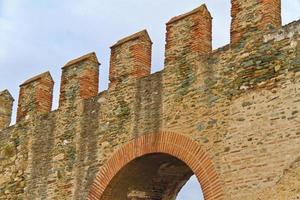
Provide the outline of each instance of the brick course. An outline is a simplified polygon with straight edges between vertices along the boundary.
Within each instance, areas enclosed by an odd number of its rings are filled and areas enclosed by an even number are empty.
[[[17,122],[27,117],[29,117],[35,114],[47,113],[51,111],[52,106],[53,90],[54,82],[49,72],[45,72],[30,79],[26,81],[22,84],[20,86],[19,100],[18,105],[17,118]]]

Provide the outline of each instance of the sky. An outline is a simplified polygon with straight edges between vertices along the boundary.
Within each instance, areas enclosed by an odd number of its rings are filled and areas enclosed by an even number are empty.
[[[100,91],[107,89],[108,85],[108,77],[110,48],[117,40],[143,29],[147,29],[153,42],[152,72],[163,69],[165,34],[165,23],[172,17],[189,11],[205,3],[213,16],[213,47],[217,48],[226,45],[229,41],[230,19],[230,0],[0,0],[0,91],[8,89],[15,99],[13,120],[14,124],[19,86],[25,80],[49,70],[55,82],[53,108],[57,109],[60,83],[61,67],[68,61],[91,52],[95,52],[101,64],[100,69]],[[300,18],[300,0],[282,0],[282,16],[284,24]],[[191,195],[194,188],[198,188],[196,179],[192,178],[188,187],[183,189],[178,200],[201,200],[187,195]]]

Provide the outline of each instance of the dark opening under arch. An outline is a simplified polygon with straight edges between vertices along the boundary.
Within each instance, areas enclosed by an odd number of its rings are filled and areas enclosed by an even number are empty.
[[[122,168],[112,180],[105,190],[100,200],[122,200],[126,199],[135,200],[175,200],[179,191],[194,173],[184,162],[170,155],[162,153],[151,153],[135,159]]]

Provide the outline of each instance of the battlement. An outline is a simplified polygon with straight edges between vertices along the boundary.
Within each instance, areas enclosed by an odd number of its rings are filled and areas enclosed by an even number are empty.
[[[99,62],[95,53],[90,53],[67,62],[62,68],[58,110],[51,111],[54,82],[50,73],[46,72],[29,79],[20,85],[16,125],[9,126],[11,120],[13,99],[7,90],[0,92],[0,199],[96,199],[121,200],[129,198],[174,199],[182,185],[193,172],[198,178],[206,200],[257,199],[278,199],[282,191],[287,198],[292,197],[299,187],[299,183],[290,177],[299,165],[300,123],[300,20],[281,27],[280,0],[232,0],[231,42],[223,47],[212,50],[212,17],[207,7],[203,5],[185,14],[174,17],[166,23],[165,65],[163,70],[151,74],[152,41],[147,31],[143,30],[121,39],[111,46],[108,90],[99,93]]]
[[[59,107],[68,106],[72,106],[76,100],[81,99],[86,99],[98,95],[99,69],[100,64],[95,53],[90,53],[76,59],[70,61],[62,67],[61,83],[60,92]]]
[[[46,72],[29,79],[22,84],[20,85],[20,89],[18,105],[17,118],[17,122],[18,122],[23,119],[25,119],[31,116],[31,115],[38,114],[46,113],[51,111],[52,104],[53,90],[54,82],[49,72]]]
[[[115,44],[111,48],[110,68],[109,72],[110,88],[114,87],[114,85],[123,81],[129,78],[134,78],[143,77],[149,75],[151,71],[152,42],[146,30],[144,30],[124,38],[120,40]]]
[[[172,18],[166,24],[167,28],[166,39],[165,64],[166,68],[171,67],[179,63],[182,58],[188,55],[191,59],[194,56],[209,55],[212,51],[212,17],[206,6],[203,5],[187,13]],[[258,30],[262,33],[273,32],[264,35],[264,42],[270,41],[272,37],[280,38],[299,31],[296,27],[290,28],[283,35],[280,30],[278,33],[273,29],[278,29],[281,25],[281,18],[280,13],[281,3],[279,0],[273,1],[250,1],[246,3],[236,0],[232,0],[232,9],[231,14],[232,18],[231,29],[231,44],[236,45],[255,34]],[[141,78],[149,75],[151,70],[151,50],[152,42],[146,29],[130,36],[123,38],[111,47],[111,54],[109,78],[111,90],[116,83],[121,83],[129,78]],[[91,53],[70,61],[62,67],[62,73],[59,106],[68,105],[78,99],[86,99],[97,95],[98,91],[99,63],[95,53]],[[19,121],[32,113],[41,113],[50,112],[52,103],[52,97],[53,81],[49,72],[47,72],[30,79],[20,85],[20,91],[18,107],[17,121]]]
[[[0,92],[0,131],[5,128],[8,127],[11,121],[12,110],[13,102],[14,100],[12,96],[9,92],[8,90],[5,90]]]
[[[192,11],[182,15],[173,18],[166,24],[167,28],[166,38],[165,57],[165,67],[178,63],[181,58],[187,54],[199,56],[200,55],[205,55],[211,52],[212,48],[212,18],[210,13],[205,5],[202,5]]]
[[[188,58],[183,62],[188,63],[189,61],[197,60],[199,56],[220,55],[222,51],[227,52],[225,48],[212,52],[212,17],[206,5],[202,5],[197,8],[187,13],[171,18],[166,24],[165,68],[174,68],[181,63],[183,58]],[[299,28],[296,21],[291,28],[285,28],[280,31],[275,31],[280,29],[281,25],[281,18],[280,14],[281,4],[281,0],[251,1],[246,2],[237,0],[231,0],[232,5],[231,14],[232,18],[231,29],[231,42],[230,46],[226,45],[227,49],[235,48],[240,46],[250,39],[257,38],[257,32],[264,38],[264,42],[268,42],[273,38],[281,38],[292,37],[289,35],[299,33]],[[111,48],[110,68],[109,72],[110,90],[114,88],[116,84],[133,79],[141,78],[150,75],[151,67],[152,42],[146,29],[117,41]],[[59,103],[60,107],[73,105],[76,100],[85,99],[98,95],[99,62],[95,53],[90,53],[79,58],[70,61],[62,67],[62,72]],[[46,72],[30,79],[20,85],[20,91],[18,107],[17,122],[34,113],[46,113],[51,111],[53,86],[54,83],[49,72]],[[10,110],[10,103],[7,109]]]

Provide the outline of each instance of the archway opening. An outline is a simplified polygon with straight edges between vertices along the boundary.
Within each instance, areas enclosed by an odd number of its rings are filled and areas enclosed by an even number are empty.
[[[104,191],[101,200],[122,200],[126,199],[131,200],[175,200],[177,198],[179,192],[188,181],[195,181],[195,177],[192,177],[194,173],[184,162],[168,154],[160,153],[153,153],[144,155],[133,160],[123,167],[114,177]],[[202,195],[194,199],[204,199]]]
[[[216,170],[213,162],[206,151],[195,141],[185,136],[171,132],[161,132],[159,133],[149,134],[139,137],[132,141],[124,145],[116,151],[113,154],[101,167],[90,188],[88,196],[88,200],[111,199],[117,200],[120,199],[134,199],[138,200],[145,199],[163,199],[174,200],[180,189],[188,179],[194,172],[201,184],[205,200],[224,200],[224,194],[223,185]],[[162,181],[163,173],[161,172],[166,172],[167,181]],[[177,171],[172,169],[178,167],[183,169]],[[150,198],[154,190],[154,198]],[[138,189],[140,188],[145,189],[145,191]],[[158,197],[156,195],[161,191]],[[134,181],[136,180],[144,180],[142,181]],[[146,167],[149,165],[153,167]],[[146,194],[149,192],[150,196]]]

